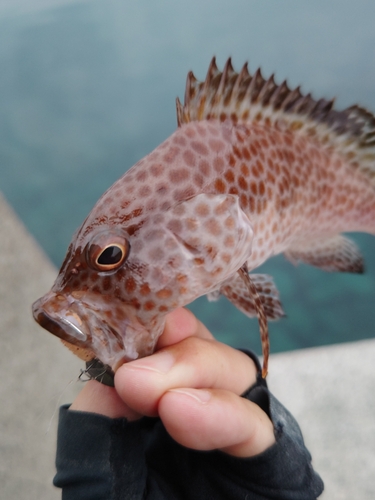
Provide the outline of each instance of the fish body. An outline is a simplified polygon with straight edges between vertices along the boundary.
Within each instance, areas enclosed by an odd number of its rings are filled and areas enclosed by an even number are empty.
[[[293,262],[302,261],[329,271],[363,272],[362,258],[355,244],[339,233],[351,231],[361,231],[375,234],[375,117],[364,109],[354,106],[343,111],[333,110],[333,101],[317,100],[288,89],[285,83],[277,86],[272,78],[264,80],[259,70],[251,76],[245,65],[239,74],[235,73],[229,60],[221,74],[213,59],[205,81],[200,83],[189,73],[184,106],[177,101],[178,128],[168,139],[135,165],[103,194],[74,237],[52,290],[33,304],[34,317],[44,327],[61,338],[82,358],[97,358],[114,370],[124,362],[151,354],[164,326],[165,315],[177,307],[185,305],[204,294],[214,299],[223,294],[249,317],[262,314],[269,319],[276,319],[283,315],[277,290],[270,277],[250,273],[251,283],[247,283],[247,275],[272,256],[282,253]]]

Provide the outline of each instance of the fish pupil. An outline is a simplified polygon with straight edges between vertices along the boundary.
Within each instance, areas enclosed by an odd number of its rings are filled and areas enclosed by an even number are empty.
[[[98,264],[103,265],[112,265],[116,264],[121,261],[122,257],[122,249],[119,247],[114,245],[106,248],[105,249],[100,255],[97,260]]]

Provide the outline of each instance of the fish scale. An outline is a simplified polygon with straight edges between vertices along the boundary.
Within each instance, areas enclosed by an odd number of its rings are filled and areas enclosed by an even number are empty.
[[[34,317],[45,328],[58,336],[83,359],[98,358],[115,371],[123,362],[151,354],[162,331],[167,313],[205,294],[214,299],[223,294],[246,315],[259,317],[264,357],[263,376],[267,373],[268,345],[267,319],[277,319],[283,315],[278,292],[271,277],[248,274],[274,255],[282,253],[295,264],[301,261],[331,271],[363,272],[362,258],[355,244],[339,233],[346,231],[363,231],[375,235],[375,120],[372,114],[356,105],[339,112],[333,108],[333,101],[315,100],[309,95],[303,96],[298,89],[290,90],[285,82],[278,86],[272,77],[265,81],[259,70],[251,76],[246,65],[236,74],[229,60],[221,73],[213,59],[204,82],[198,82],[192,73],[188,75],[184,106],[177,100],[178,128],[169,138],[127,172],[104,193],[73,238],[56,281],[50,292],[33,304]]]

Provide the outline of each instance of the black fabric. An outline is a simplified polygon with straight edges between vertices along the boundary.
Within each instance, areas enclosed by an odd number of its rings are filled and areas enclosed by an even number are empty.
[[[257,368],[257,378],[256,383],[247,390],[242,396],[243,397],[257,404],[268,416],[272,420],[271,416],[270,407],[270,402],[269,398],[267,382],[262,376],[262,368],[258,358],[252,351],[241,349],[241,351],[248,355],[254,362]]]
[[[168,499],[183,500],[229,500],[233,499],[260,500],[270,499],[285,500],[315,500],[323,490],[323,483],[312,468],[310,455],[304,444],[298,424],[286,409],[270,394],[264,380],[258,377],[258,382],[244,394],[246,398],[255,402],[268,412],[274,425],[276,442],[273,446],[261,454],[251,458],[236,458],[219,451],[201,452],[188,449],[177,444],[167,433],[159,418],[145,418],[130,423],[123,419],[112,419],[96,414],[68,410],[68,405],[60,409],[56,466],[58,470],[53,483],[63,489],[62,500],[164,500]]]

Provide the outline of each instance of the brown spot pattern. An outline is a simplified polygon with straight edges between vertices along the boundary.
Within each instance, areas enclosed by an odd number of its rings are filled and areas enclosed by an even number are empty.
[[[96,231],[125,230],[131,246],[128,263],[111,275],[98,274],[89,267],[83,272],[73,265],[64,264],[67,268],[64,284],[64,293],[87,290],[106,298],[105,316],[111,321],[124,321],[127,317],[122,305],[131,307],[142,325],[178,304],[179,294],[185,294],[186,301],[190,296],[189,277],[181,269],[185,254],[178,252],[183,244],[175,235],[182,235],[188,242],[185,247],[193,256],[195,266],[205,266],[211,260],[211,275],[200,285],[207,286],[230,264],[239,234],[232,234],[237,222],[229,214],[220,225],[217,219],[230,208],[224,204],[214,211],[209,203],[196,204],[189,213],[183,202],[204,191],[213,195],[232,194],[239,197],[241,207],[253,226],[254,233],[251,256],[247,265],[255,268],[271,255],[285,251],[291,241],[304,240],[323,233],[344,231],[345,227],[365,229],[373,226],[375,218],[375,205],[373,188],[360,172],[349,168],[346,159],[318,143],[316,137],[304,137],[301,132],[285,131],[269,122],[247,123],[248,113],[244,112],[240,120],[235,120],[230,109],[217,120],[184,124],[162,145],[140,162],[103,195],[85,222],[72,248],[84,248]],[[203,232],[210,237],[206,258],[202,258],[198,251]],[[166,266],[173,277],[174,285],[164,280],[161,266]],[[77,251],[68,261],[85,263],[85,257]],[[111,311],[108,306],[115,298],[120,303]],[[216,257],[219,247],[225,249],[219,262]],[[140,263],[136,260],[141,252],[148,257]],[[271,309],[271,301],[263,302],[263,307]],[[173,217],[167,218],[167,214],[173,209]],[[167,220],[169,233],[165,239]]]

